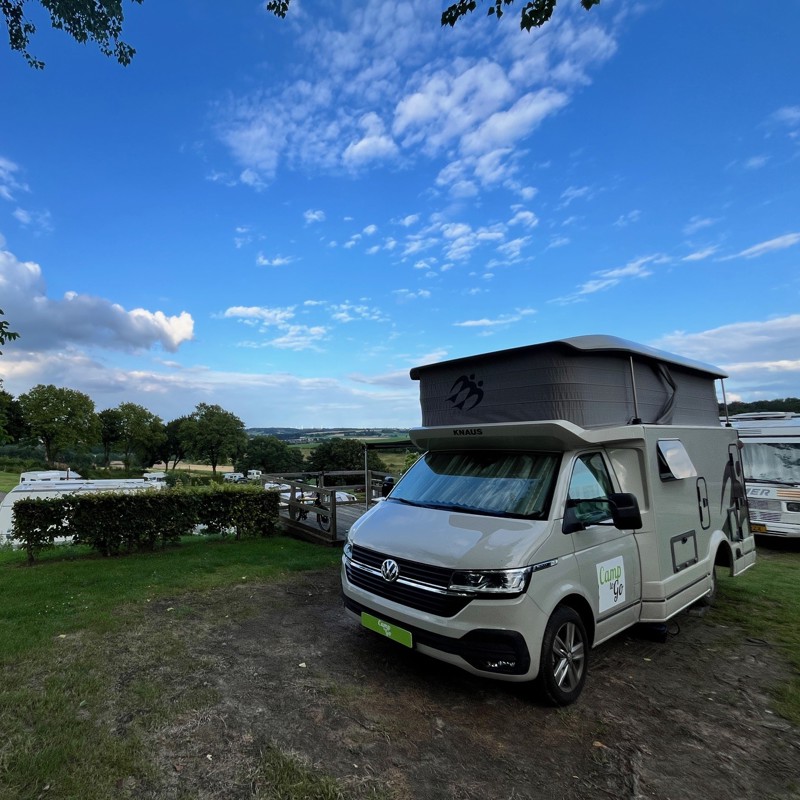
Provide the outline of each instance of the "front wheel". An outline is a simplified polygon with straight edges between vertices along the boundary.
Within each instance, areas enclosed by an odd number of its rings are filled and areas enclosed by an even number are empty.
[[[540,688],[546,700],[555,705],[565,706],[574,702],[581,693],[587,673],[589,643],[585,627],[579,614],[570,606],[559,606],[553,613],[549,620],[544,633],[540,665],[539,680]]]

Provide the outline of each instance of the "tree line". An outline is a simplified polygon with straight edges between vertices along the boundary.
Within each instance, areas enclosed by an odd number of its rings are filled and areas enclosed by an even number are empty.
[[[41,448],[46,462],[51,466],[77,453],[83,462],[88,458],[99,466],[109,467],[113,456],[122,460],[126,471],[137,467],[145,469],[161,461],[173,471],[179,462],[193,461],[210,465],[214,475],[219,465],[233,463],[238,472],[253,469],[274,473],[310,471],[360,469],[364,466],[362,445],[355,440],[333,439],[316,447],[307,460],[302,452],[273,436],[248,436],[241,418],[215,404],[199,403],[191,413],[166,422],[143,406],[130,402],[97,412],[91,397],[77,390],[41,384],[16,398],[2,388],[0,383],[0,445],[27,445]],[[371,469],[384,470],[384,464],[371,452],[368,463]]]
[[[733,401],[728,404],[728,411],[729,415],[733,415],[745,413],[768,412],[800,413],[800,398],[789,397],[781,399],[763,400],[752,402]],[[724,415],[724,406],[720,403],[719,408],[720,416]]]

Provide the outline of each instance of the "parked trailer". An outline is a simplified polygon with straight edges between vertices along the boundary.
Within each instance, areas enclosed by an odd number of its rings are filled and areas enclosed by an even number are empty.
[[[94,492],[130,492],[148,490],[157,490],[161,487],[159,483],[142,479],[115,479],[85,480],[51,480],[30,481],[14,486],[0,502],[0,545],[11,543],[13,538],[13,506],[19,499],[38,498],[54,498],[69,494],[80,494]]]
[[[708,602],[715,592],[717,564],[738,576],[755,563],[756,551],[748,520],[737,432],[719,425],[715,381],[726,376],[714,367],[608,336],[584,336],[414,368],[410,378],[419,380],[423,426],[410,431],[411,440],[425,453],[398,482],[391,492],[353,525],[344,548],[341,577],[345,606],[365,627],[399,643],[478,675],[516,682],[537,681],[550,701],[563,706],[578,699],[586,678],[590,649],[638,622],[662,624],[697,601]]]
[[[800,414],[762,412],[730,416],[729,422],[738,432],[743,445],[743,460],[748,502],[752,529],[755,534],[773,537],[800,538]]]

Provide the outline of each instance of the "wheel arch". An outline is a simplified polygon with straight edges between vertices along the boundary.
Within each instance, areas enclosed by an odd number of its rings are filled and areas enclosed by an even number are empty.
[[[564,597],[556,606],[551,614],[560,606],[567,606],[572,608],[580,617],[586,631],[589,642],[590,648],[593,646],[595,635],[595,621],[593,612],[590,604],[581,594],[573,593]]]

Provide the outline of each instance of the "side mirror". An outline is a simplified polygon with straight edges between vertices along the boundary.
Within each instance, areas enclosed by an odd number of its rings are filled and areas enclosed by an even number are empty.
[[[610,506],[613,522],[615,527],[621,530],[636,530],[642,528],[642,523],[641,514],[636,496],[630,493],[613,493],[609,495]]]
[[[573,533],[586,529],[584,523],[579,520],[577,515],[575,506],[568,503],[564,515],[562,525],[562,532],[565,534]]]

